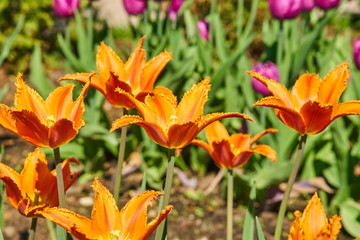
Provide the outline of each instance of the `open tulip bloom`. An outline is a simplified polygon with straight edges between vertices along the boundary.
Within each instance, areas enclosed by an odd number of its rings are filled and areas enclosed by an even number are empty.
[[[290,228],[288,240],[308,240],[327,239],[336,240],[342,226],[340,221],[341,219],[339,216],[335,215],[329,220],[327,218],[322,204],[320,199],[316,193],[315,193],[302,214],[298,210],[294,212],[295,218]]]
[[[155,219],[148,223],[147,214],[147,207],[151,204],[152,200],[157,199],[162,193],[154,191],[147,191],[133,198],[119,211],[113,197],[107,189],[95,178],[93,186],[95,193],[94,204],[91,216],[91,220],[66,209],[58,208],[45,208],[37,212],[40,214],[63,227],[77,238],[81,240],[89,239],[118,240],[146,240],[156,228],[167,216],[173,207],[168,205]]]
[[[105,97],[114,107],[130,109],[133,108],[132,102],[128,100],[128,95],[120,94],[114,91],[119,88],[140,100],[143,100],[145,96],[151,93],[155,82],[158,76],[166,65],[172,58],[171,53],[163,52],[146,63],[146,58],[144,49],[142,47],[145,36],[139,41],[138,45],[126,63],[124,64],[118,55],[108,46],[101,42],[96,57],[96,63],[99,76],[92,76],[90,85],[102,93]],[[72,80],[79,81],[84,83],[89,82],[90,73],[78,73],[76,74],[69,74],[59,79],[60,80]]]
[[[254,153],[258,153],[262,155],[267,157],[273,161],[277,161],[276,152],[272,148],[267,145],[262,144],[253,146],[261,137],[269,133],[274,133],[278,131],[271,128],[267,129],[251,138],[250,134],[237,133],[230,136],[228,132],[224,126],[218,121],[216,121],[205,128],[206,136],[208,143],[201,140],[196,139],[192,141],[192,144],[198,145],[206,150],[219,167],[227,169],[232,169],[243,166],[249,159]]]
[[[311,74],[307,73],[300,76],[293,88],[291,93],[282,84],[267,78],[258,73],[248,72],[252,77],[257,79],[265,85],[269,89],[273,96],[263,98],[254,104],[254,106],[264,106],[274,108],[276,116],[287,126],[297,131],[302,135],[309,134],[316,134],[322,132],[331,122],[340,117],[348,115],[360,115],[360,101],[350,101],[338,104],[341,95],[347,86],[347,81],[349,77],[348,63],[342,63],[335,69],[331,70],[328,74],[322,81],[317,74]]]
[[[68,84],[57,88],[50,94],[46,100],[43,100],[39,94],[25,83],[22,78],[22,74],[18,74],[16,81],[15,108],[11,108],[3,104],[0,104],[0,125],[12,132],[20,136],[35,146],[47,148],[49,147],[54,149],[72,140],[77,134],[80,128],[84,126],[85,122],[82,118],[85,110],[84,103],[84,97],[89,87],[89,83],[85,85],[80,95],[75,102],[72,98],[72,91],[75,86],[74,84]]]
[[[110,131],[111,132],[123,126],[130,124],[137,124],[144,128],[150,138],[156,143],[169,149],[182,148],[189,144],[198,134],[201,130],[214,121],[232,117],[238,117],[253,121],[247,115],[239,113],[215,113],[203,116],[203,108],[208,99],[208,93],[210,89],[209,83],[210,79],[206,78],[198,84],[193,86],[190,90],[185,93],[183,98],[178,105],[177,100],[173,93],[168,89],[163,87],[160,94],[160,90],[152,96],[146,96],[144,103],[136,100],[135,98],[130,98],[141,116],[132,116],[126,115],[114,122]],[[126,94],[123,90],[118,89],[119,93]]]
[[[6,193],[9,201],[22,215],[29,217],[36,217],[41,215],[34,213],[38,210],[47,206],[51,206],[54,207],[59,205],[57,185],[57,180],[55,170],[51,171],[48,168],[47,162],[45,158],[45,154],[37,148],[35,151],[29,154],[25,161],[24,167],[20,174],[15,171],[3,163],[0,163],[0,179],[2,179],[6,185]],[[64,189],[67,190],[73,183],[79,174],[79,171],[71,175],[70,166],[70,162],[78,164],[77,159],[71,158],[62,162],[62,171],[64,178]]]

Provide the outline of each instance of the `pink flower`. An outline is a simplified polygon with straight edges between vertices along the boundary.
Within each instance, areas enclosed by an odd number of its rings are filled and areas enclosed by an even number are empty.
[[[271,12],[273,16],[274,17],[281,20],[294,18],[300,13],[301,7],[301,1],[303,0],[268,0],[269,7]]]
[[[208,22],[204,20],[201,20],[197,22],[197,26],[199,31],[200,36],[204,39],[208,41],[209,39],[209,24]]]
[[[171,21],[175,21],[177,18],[178,11],[179,11],[183,3],[183,0],[172,0],[169,7],[168,11],[168,15]]]
[[[147,6],[147,1],[145,0],[123,0],[123,2],[125,9],[129,15],[133,15],[142,14],[145,10]]]
[[[79,0],[54,0],[53,3],[53,8],[55,12],[58,16],[66,17],[70,17],[74,15],[75,10],[78,10],[79,8]]]
[[[358,37],[354,40],[353,45],[353,55],[355,64],[358,69],[360,69],[360,37]]]
[[[321,8],[325,10],[337,7],[340,1],[341,0],[315,0],[316,4]]]
[[[302,10],[304,11],[308,11],[312,10],[315,6],[315,0],[302,0],[301,7]]]
[[[269,61],[267,62],[254,65],[252,71],[255,72],[259,73],[267,78],[274,80],[278,82],[279,82],[280,78],[279,70],[275,64]],[[252,77],[251,80],[252,85],[253,89],[263,95],[267,95],[271,94],[271,93],[266,86],[256,79]]]

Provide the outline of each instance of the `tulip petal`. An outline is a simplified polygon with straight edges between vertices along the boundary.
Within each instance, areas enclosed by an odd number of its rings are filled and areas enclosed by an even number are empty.
[[[121,108],[122,107],[126,107],[127,109],[131,109],[133,105],[122,95],[118,93],[120,92],[115,89],[120,89],[125,92],[129,93],[131,96],[132,92],[131,86],[127,83],[119,80],[119,78],[116,74],[111,71],[110,73],[109,80],[105,83],[106,87],[106,95],[104,95],[109,102],[115,107]]]
[[[210,78],[206,78],[196,85],[194,84],[184,95],[177,108],[176,113],[178,119],[177,123],[184,123],[192,121],[203,115],[203,108],[208,99],[208,93],[210,90],[210,84],[209,86]]]
[[[61,119],[57,121],[51,127],[49,133],[49,146],[54,149],[69,142],[70,141],[74,138],[75,138],[77,134],[77,130],[75,129],[74,128],[74,123],[67,119]]]
[[[142,80],[138,83],[140,83],[139,89],[134,89],[134,93],[141,91],[151,91],[158,76],[166,65],[172,58],[172,53],[164,52],[162,52],[157,56],[153,58],[147,63],[142,71],[140,76]]]
[[[114,197],[110,193],[96,178],[94,181],[93,188],[95,192],[94,204],[91,216],[91,226],[92,230],[96,235],[100,236],[104,239],[111,239],[110,233],[116,230],[121,229],[123,222],[119,215],[119,211],[116,205]]]
[[[276,153],[271,147],[267,145],[266,145],[261,144],[257,145],[251,149],[254,153],[258,153],[266,157],[275,162],[276,162],[277,158]]]
[[[221,120],[227,118],[236,117],[245,119],[253,122],[255,121],[245,114],[239,113],[230,112],[228,113],[215,113],[209,114],[203,117],[197,121],[199,125],[199,132],[208,125],[218,120]]]
[[[67,109],[66,111],[70,113],[66,116],[68,116],[68,120],[73,121],[73,125],[76,130],[78,130],[86,124],[82,118],[85,111],[85,109],[84,98],[90,86],[90,81],[83,86],[83,87],[82,91],[74,103],[67,106],[63,106],[68,108]]]
[[[77,238],[81,240],[90,239],[99,239],[99,235],[95,235],[92,228],[91,224],[91,220],[83,216],[74,213],[66,209],[57,208],[52,206],[51,208],[47,207],[36,212],[39,214],[61,226]]]
[[[237,155],[232,159],[231,167],[234,168],[242,167],[243,165],[247,163],[250,158],[254,153],[252,150],[248,149],[248,150],[243,151]]]
[[[14,111],[12,115],[16,121],[16,127],[18,132],[17,134],[24,138],[26,140],[36,146],[41,147],[49,147],[48,131],[49,131],[48,127],[42,124],[35,114],[26,110],[25,110],[18,112],[19,111]]]
[[[133,52],[128,60],[125,65],[125,71],[126,71],[128,75],[128,79],[127,79],[129,83],[132,87],[134,89],[139,89],[140,83],[140,75],[141,71],[145,65],[146,63],[146,59],[145,52],[142,48],[143,42],[145,38],[145,36],[143,36],[140,40],[137,47]]]
[[[145,99],[145,106],[141,103],[137,104],[136,108],[144,119],[144,121],[148,122],[155,123],[161,127],[161,128],[166,129],[171,125],[172,118],[175,117],[176,111],[176,106],[172,104],[171,99],[164,95],[155,94],[153,97],[148,95]],[[139,105],[144,107],[140,108],[139,109]]]
[[[304,120],[301,115],[297,112],[293,111],[285,111],[277,109],[275,109],[275,113],[278,118],[286,125],[290,128],[294,130],[299,132],[302,135],[306,133],[305,130],[305,124]]]
[[[273,128],[268,128],[270,129],[267,129],[258,134],[253,137],[250,143],[251,146],[256,142],[263,136],[269,133],[274,133],[278,132],[278,130]]]
[[[250,149],[251,145],[250,144],[251,135],[249,134],[237,133],[231,135],[228,140],[230,144],[235,155],[239,154],[239,152],[241,152],[247,149]]]
[[[294,88],[293,86],[292,93],[293,97],[295,97],[299,104],[295,107],[298,109],[306,102],[310,100],[315,101],[316,100],[321,80],[317,74],[304,74],[299,77],[299,78],[295,83]]]
[[[125,71],[125,66],[124,64],[116,53],[108,46],[103,42],[101,42],[97,52],[96,59],[96,64],[100,78],[100,85],[104,87],[107,80],[109,79],[110,75],[110,71],[114,72],[117,76],[119,76],[122,81],[126,81],[126,77],[127,75]]]
[[[129,240],[130,239],[147,239],[156,228],[166,217],[169,213],[173,206],[167,206],[160,214],[157,218],[153,220],[149,223],[147,223],[147,207],[151,204],[152,200],[157,199],[159,195],[163,195],[162,193],[154,191],[146,191],[136,197],[131,199],[122,209],[120,213],[122,217],[123,226],[121,230],[119,239],[126,239],[127,236]]]
[[[205,129],[206,138],[210,145],[215,141],[220,141],[224,139],[228,139],[229,137],[228,131],[227,130],[223,124],[222,125],[220,121],[216,121],[211,124],[208,125]]]
[[[67,106],[73,103],[72,94],[73,89],[77,86],[74,84],[67,84],[65,85],[57,88],[52,92],[50,94],[46,100],[46,104],[48,111],[48,115],[53,116],[55,121],[61,118],[63,118],[66,113],[65,111]]]
[[[83,83],[87,83],[91,78],[91,81],[90,86],[96,89],[102,93],[104,95],[106,95],[105,83],[101,82],[99,77],[95,75],[94,76],[94,72],[90,73],[84,73],[68,74],[58,79],[58,81],[69,80],[78,81]]]
[[[165,87],[159,86],[157,86],[153,92],[155,93],[153,94],[163,95],[167,97],[171,102],[174,106],[177,106],[177,98],[171,90]]]
[[[199,132],[199,130],[197,124],[193,122],[188,122],[190,123],[180,124],[173,124],[168,130],[168,134],[169,144],[168,148],[182,148],[191,143],[191,141],[195,139]]]
[[[212,159],[217,163],[217,164],[219,167],[229,169],[233,169],[234,165],[233,164],[234,155],[231,148],[229,141],[225,140],[220,140],[222,141],[213,142],[212,145],[213,151],[213,155],[216,155],[216,157]]]
[[[339,104],[337,108],[333,113],[332,121],[339,117],[340,117],[348,115],[360,115],[360,101],[349,101]]]
[[[323,104],[337,105],[341,95],[345,89],[347,85],[347,82],[349,78],[350,74],[348,67],[349,64],[346,62],[337,66],[337,69],[332,69],[328,74],[323,80],[320,85],[318,96],[318,101]]]
[[[217,156],[218,155],[214,154],[214,148],[213,150],[212,146],[207,143],[203,141],[198,139],[195,139],[190,143],[196,145],[203,148],[211,157],[217,164],[218,160],[220,162],[218,158],[217,160]]]
[[[45,102],[42,98],[35,90],[30,88],[22,79],[22,74],[19,73],[16,79],[16,92],[14,100],[14,104],[18,111],[25,110],[29,111],[34,112],[37,117],[42,121],[46,120],[47,115],[48,116]]]
[[[4,182],[6,186],[6,191],[7,197],[10,203],[16,208],[17,208],[18,204],[23,197],[20,188],[19,189],[20,183],[20,174],[15,171],[6,165],[2,163],[0,163],[0,177]]]
[[[333,106],[329,105],[322,105],[319,103],[310,101],[303,105],[304,106],[300,109],[300,113],[303,117],[305,124],[305,132],[308,134],[314,134],[318,133],[322,131],[328,126],[331,121],[331,117],[333,109]]]
[[[109,132],[111,133],[117,129],[130,124],[136,124],[145,121],[139,116],[134,116],[136,115],[131,116],[129,115],[125,115],[119,119],[115,120],[112,125],[112,127]]]
[[[274,96],[276,98],[280,99],[283,103],[285,105],[290,108],[292,108],[293,107],[292,98],[291,94],[285,86],[278,82],[267,78],[258,73],[249,71],[247,73],[251,75],[253,77],[258,80],[265,85]]]
[[[11,113],[12,111],[12,109],[7,106],[3,104],[0,104],[0,125],[1,125],[8,130],[16,134],[17,134],[16,123],[16,122]]]
[[[36,148],[34,152],[29,153],[25,160],[24,167],[21,172],[20,185],[19,185],[21,190],[24,195],[25,196],[29,197],[33,202],[35,198],[35,196],[36,184],[38,180],[38,175],[39,175],[37,171],[38,166],[42,164],[46,166],[47,169],[47,163],[45,160],[45,154],[38,149],[40,148]],[[50,173],[48,169],[47,172],[49,172]]]

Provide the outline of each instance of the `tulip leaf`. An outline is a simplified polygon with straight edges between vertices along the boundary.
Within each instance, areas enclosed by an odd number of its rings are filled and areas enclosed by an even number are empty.
[[[63,36],[59,33],[57,36],[57,37],[59,44],[60,47],[67,60],[68,62],[69,60],[70,65],[75,68],[75,70],[80,72],[83,69],[81,64],[74,54],[71,50],[69,45],[66,42]]]
[[[254,239],[254,204],[256,197],[256,184],[253,184],[249,196],[249,203],[247,211],[245,218],[244,226],[243,231],[243,239],[252,240]]]
[[[258,217],[255,218],[256,223],[257,237],[258,240],[265,240],[265,239],[262,229],[261,225],[259,221]]]
[[[223,62],[227,60],[229,55],[229,51],[227,47],[224,30],[220,17],[218,13],[213,13],[211,25],[212,23],[214,27],[215,41],[215,42],[217,53],[221,61]]]
[[[1,102],[7,93],[8,93],[9,89],[9,85],[7,84],[5,84],[0,91],[0,100]]]
[[[346,201],[340,206],[340,215],[342,219],[342,223],[344,227],[344,228],[348,233],[354,237],[356,237],[360,236],[360,224],[359,220],[360,216],[360,204],[356,202],[352,199],[350,199]]]

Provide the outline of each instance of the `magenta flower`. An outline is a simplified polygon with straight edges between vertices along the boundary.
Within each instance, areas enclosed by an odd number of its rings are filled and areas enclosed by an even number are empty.
[[[301,5],[302,12],[303,11],[308,11],[312,10],[315,6],[316,2],[315,4],[315,0],[302,0]]]
[[[358,37],[354,40],[353,45],[353,55],[355,64],[358,69],[360,69],[360,37]]]
[[[280,78],[279,70],[275,64],[269,61],[265,63],[255,64],[252,70],[254,72],[260,73],[261,75],[265,77],[276,81],[279,82]],[[256,79],[252,77],[251,80],[252,85],[253,89],[263,95],[267,95],[271,94],[271,93],[266,86]]]
[[[339,5],[340,1],[341,0],[315,0],[316,4],[321,8],[325,10],[337,7]]]
[[[75,10],[78,10],[79,8],[79,0],[54,0],[53,3],[53,8],[55,12],[58,16],[65,17],[70,17],[74,15]]]
[[[145,0],[123,0],[123,3],[126,11],[129,15],[133,15],[142,14],[145,10],[147,6],[147,1]]]
[[[183,0],[172,0],[169,7],[168,11],[168,15],[171,21],[175,21],[177,18],[178,11],[179,11],[183,3]]]
[[[301,1],[303,0],[268,0],[269,7],[271,12],[273,16],[274,17],[281,20],[294,18],[300,13],[301,7]]]
[[[209,39],[209,24],[208,22],[204,20],[201,20],[197,22],[197,26],[199,31],[200,36],[204,39],[208,41]]]

